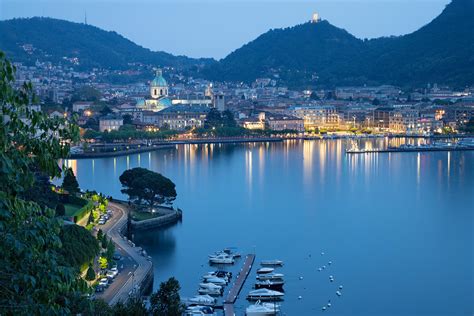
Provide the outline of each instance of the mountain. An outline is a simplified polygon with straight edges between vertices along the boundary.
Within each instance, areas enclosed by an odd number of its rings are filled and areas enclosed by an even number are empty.
[[[346,85],[357,84],[395,84],[403,86],[425,84],[429,82],[443,83],[461,87],[474,84],[474,0],[453,0],[438,17],[422,28],[408,35],[367,40],[357,39],[346,31],[336,27],[325,21],[317,23],[307,23],[290,28],[271,30],[232,53],[217,63],[211,65],[203,70],[202,74],[209,79],[231,81],[251,81],[260,77],[278,78],[288,85],[298,87]]]
[[[14,60],[31,64],[38,60],[42,61],[65,62],[65,58],[78,58],[79,62],[78,69],[89,69],[94,67],[112,69],[126,69],[129,63],[140,63],[159,66],[189,67],[211,63],[212,59],[194,59],[183,56],[176,56],[163,52],[155,52],[140,46],[113,31],[106,31],[90,25],[49,18],[33,17],[35,18],[22,18],[0,21],[0,49],[6,52],[8,56]]]

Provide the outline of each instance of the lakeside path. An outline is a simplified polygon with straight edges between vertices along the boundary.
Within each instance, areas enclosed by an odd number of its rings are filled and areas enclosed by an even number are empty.
[[[152,269],[152,263],[144,257],[139,254],[137,247],[133,247],[121,236],[120,232],[127,222],[127,214],[126,207],[117,203],[109,202],[109,208],[113,211],[113,216],[106,225],[100,227],[115,244],[117,249],[122,255],[123,259],[118,262],[119,274],[114,281],[103,293],[97,296],[102,299],[110,305],[113,305],[120,301],[125,302],[136,286],[141,284],[149,271]]]

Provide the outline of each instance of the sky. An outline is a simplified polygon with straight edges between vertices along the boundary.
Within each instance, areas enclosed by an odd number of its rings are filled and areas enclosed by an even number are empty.
[[[184,55],[192,57],[211,57],[220,59],[272,28],[288,27],[309,21],[313,12],[318,12],[322,18],[360,38],[370,38],[411,33],[429,22],[441,13],[450,0],[298,0],[292,1],[282,0],[97,0],[0,0],[0,20],[22,17],[45,16],[83,23],[86,13],[88,23],[106,30],[112,30],[147,48],[164,51],[177,55]]]

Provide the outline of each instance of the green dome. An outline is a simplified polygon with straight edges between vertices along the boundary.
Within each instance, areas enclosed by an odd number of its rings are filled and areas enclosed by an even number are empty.
[[[162,75],[162,71],[157,69],[155,78],[152,80],[150,85],[153,87],[166,87],[168,86],[166,81],[163,77]]]

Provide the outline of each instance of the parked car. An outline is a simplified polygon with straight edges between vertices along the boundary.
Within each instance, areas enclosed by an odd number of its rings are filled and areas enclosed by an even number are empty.
[[[99,226],[100,225],[104,225],[105,224],[105,220],[101,219],[98,221]]]
[[[95,292],[103,292],[104,290],[104,286],[98,285],[97,285],[95,289]]]
[[[115,278],[115,277],[118,273],[117,269],[113,270],[111,269],[106,273],[108,274],[106,274],[109,279],[111,279]]]
[[[108,279],[106,278],[101,278],[99,282],[99,286],[107,287],[108,285]]]
[[[118,260],[116,261],[121,260],[122,257],[120,253],[116,252],[115,254],[114,252],[113,259],[114,260]]]

